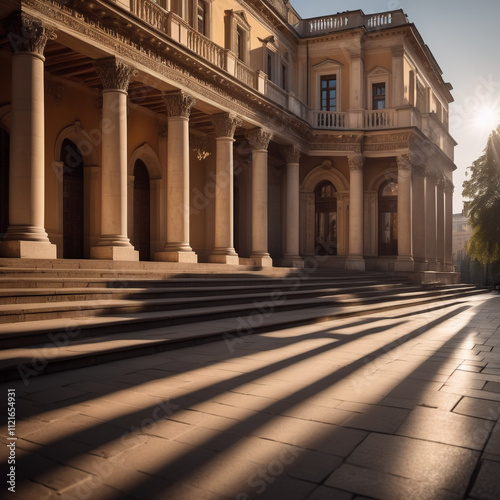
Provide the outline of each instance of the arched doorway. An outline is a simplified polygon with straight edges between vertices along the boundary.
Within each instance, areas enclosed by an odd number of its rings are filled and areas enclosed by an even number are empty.
[[[396,180],[388,180],[382,184],[379,190],[378,202],[379,208],[379,256],[398,256],[398,237],[397,214],[398,204],[397,200],[398,190],[398,185]]]
[[[82,259],[84,255],[84,183],[83,160],[80,150],[73,142],[68,139],[64,139],[61,148],[61,153],[60,157],[63,164],[63,258],[70,259]]]
[[[315,191],[315,253],[318,255],[337,255],[337,200],[335,188],[331,182],[327,181],[323,181],[316,186]]]
[[[9,223],[9,134],[4,129],[0,128],[0,238],[6,233]]]
[[[150,248],[150,180],[148,171],[146,166],[142,160],[138,159],[134,165],[134,207],[133,211],[134,215],[134,243],[135,249],[139,251],[139,259],[142,261],[150,260],[151,253]]]

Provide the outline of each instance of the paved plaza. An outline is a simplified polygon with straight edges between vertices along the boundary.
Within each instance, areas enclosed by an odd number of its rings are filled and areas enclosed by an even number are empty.
[[[271,500],[428,499],[499,499],[500,490],[500,295],[493,293],[458,300],[411,307],[226,340],[64,372],[2,384],[2,441],[14,462],[10,479],[15,483],[15,494],[9,493],[9,483],[4,480],[0,497],[32,500],[61,499]],[[15,427],[6,425],[9,393],[15,402]]]

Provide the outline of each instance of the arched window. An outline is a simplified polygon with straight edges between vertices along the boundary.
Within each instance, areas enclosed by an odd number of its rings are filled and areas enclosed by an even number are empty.
[[[315,191],[315,253],[318,255],[337,255],[337,201],[335,188],[331,182],[327,181],[323,181],[316,186]]]
[[[69,259],[80,259],[84,257],[84,181],[83,160],[81,152],[75,144],[69,139],[64,139],[62,144],[60,157],[63,164],[63,257]]]
[[[380,187],[378,200],[379,208],[379,255],[384,256],[398,255],[398,237],[397,216],[398,202],[397,204],[398,190],[398,185],[396,180],[388,180]]]
[[[134,243],[135,249],[139,251],[139,259],[142,261],[150,260],[150,180],[147,168],[143,161],[139,159],[135,162],[134,169]]]

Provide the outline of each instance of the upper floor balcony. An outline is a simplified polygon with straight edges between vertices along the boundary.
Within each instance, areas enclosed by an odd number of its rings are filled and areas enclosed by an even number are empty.
[[[203,59],[206,63],[224,71],[244,85],[266,96],[269,100],[310,124],[316,130],[365,130],[370,131],[414,127],[419,128],[449,156],[452,157],[454,142],[443,124],[431,114],[420,114],[415,108],[408,106],[400,108],[373,110],[355,110],[343,112],[313,110],[291,91],[285,90],[270,80],[263,71],[252,69],[241,61],[233,52],[218,45],[188,24],[184,19],[167,9],[170,4],[167,0],[130,0],[130,9],[132,13],[145,22],[167,35]],[[337,15],[300,21],[299,29],[308,36],[317,35],[331,31],[363,26],[370,30],[405,24],[409,21],[401,10],[373,15],[364,15],[361,10]]]

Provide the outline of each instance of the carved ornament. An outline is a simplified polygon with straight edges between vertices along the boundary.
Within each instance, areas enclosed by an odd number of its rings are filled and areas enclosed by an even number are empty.
[[[253,150],[267,150],[270,141],[272,137],[272,133],[270,131],[259,128],[248,131],[247,135],[246,133],[246,137],[250,145]]]
[[[300,158],[301,154],[300,148],[296,147],[298,146],[288,146],[283,149],[283,153],[285,157],[285,160],[287,164],[297,164],[300,162]]]
[[[212,121],[214,126],[216,137],[222,137],[233,138],[236,128],[242,124],[242,120],[235,114],[231,113],[219,113],[221,114],[212,115]]]
[[[397,161],[398,169],[399,171],[403,171],[410,172],[412,169],[412,159],[410,154],[405,154],[397,157]]]
[[[350,171],[361,171],[363,170],[364,162],[364,157],[361,155],[350,155],[352,156],[348,156],[348,163]]]
[[[44,25],[41,20],[34,17],[23,12],[19,12],[5,19],[4,24],[10,44],[13,53],[26,52],[30,52],[38,54],[42,56],[46,45],[47,41],[56,39],[56,34],[55,30]]]
[[[103,90],[118,90],[127,91],[132,73],[132,68],[115,57],[110,57],[94,61],[94,66],[103,84]]]
[[[174,117],[178,117],[189,118],[192,107],[196,104],[196,99],[185,93],[181,91],[174,91],[176,92],[163,93],[163,99],[167,108],[167,115],[169,118]]]

